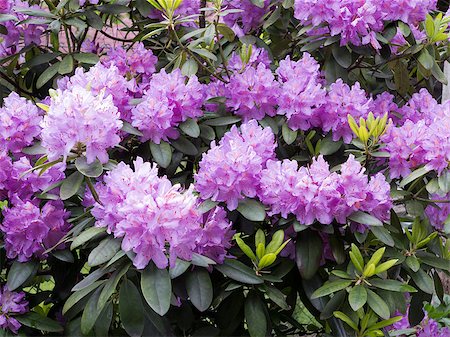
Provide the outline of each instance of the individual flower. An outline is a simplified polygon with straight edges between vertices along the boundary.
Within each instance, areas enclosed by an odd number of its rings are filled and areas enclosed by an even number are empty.
[[[20,152],[23,148],[32,144],[35,138],[39,136],[41,129],[39,125],[42,119],[42,117],[37,107],[31,102],[20,96],[13,91],[9,96],[4,99],[4,106],[0,108],[0,147],[14,153]]]
[[[127,251],[132,251],[137,254],[133,262],[137,268],[142,269],[152,260],[158,268],[166,268],[169,262],[172,267],[178,258],[190,261],[194,252],[204,254],[217,262],[221,263],[226,254],[226,249],[230,247],[231,225],[225,218],[225,212],[219,208],[212,209],[209,214],[203,215],[198,209],[198,199],[195,195],[192,187],[183,191],[180,185],[174,185],[165,177],[157,177],[157,166],[146,163],[139,156],[134,163],[134,170],[122,162],[105,176],[103,183],[98,183],[96,187],[102,204],[95,203],[92,213],[97,219],[96,226],[107,227],[108,232],[122,239],[122,250]]]
[[[251,198],[256,196],[261,171],[265,168],[267,160],[275,158],[274,150],[276,146],[274,140],[274,136],[270,128],[261,128],[256,121],[253,120],[247,123],[242,124],[240,132],[235,125],[224,136],[217,145],[213,140],[210,150],[204,154],[200,163],[198,172],[195,175],[195,189],[200,193],[200,197],[205,200],[210,198],[214,201],[225,202],[230,210],[236,209],[239,201],[247,197]]]
[[[66,220],[69,216],[68,212],[64,210],[64,204],[60,201],[49,201],[41,209],[33,203],[29,201],[16,200],[13,207],[4,209],[3,212],[4,219],[0,227],[4,234],[6,254],[9,259],[16,259],[20,262],[25,262],[29,260],[34,256],[41,259],[46,257],[45,250],[53,247],[67,233],[69,226]]]
[[[320,112],[317,108],[326,103],[326,90],[322,87],[323,79],[320,72],[320,65],[310,55],[305,53],[302,59],[295,62],[290,60],[289,56],[285,59],[281,61],[277,70],[278,80],[281,85],[281,90],[278,99],[278,114],[285,115],[290,128],[294,130],[307,130],[311,128],[311,123],[318,119],[316,115]]]
[[[25,299],[25,292],[15,292],[9,291],[6,285],[1,288],[0,293],[0,327],[4,330],[8,329],[16,334],[21,326],[21,324],[14,316],[22,314],[28,312],[28,303]]]
[[[48,112],[41,123],[42,131],[42,146],[46,148],[48,159],[52,161],[63,157],[64,161],[74,148],[78,152],[85,153],[88,163],[93,163],[97,157],[103,164],[109,160],[107,150],[119,144],[120,140],[119,133],[122,126],[118,109],[114,104],[111,95],[106,96],[104,90],[95,95],[84,87],[74,86],[64,91],[59,90],[52,98]]]
[[[141,102],[132,110],[131,119],[132,125],[143,133],[142,141],[146,141],[150,139],[157,144],[162,140],[168,140],[168,138],[178,138],[178,132],[175,128],[182,122],[190,118],[197,118],[203,115],[202,107],[205,96],[204,86],[199,83],[195,75],[187,79],[182,75],[179,69],[167,74],[164,69],[160,73],[154,74],[149,84],[149,89],[144,95]]]
[[[223,16],[223,20],[228,26],[232,28],[236,35],[242,36],[255,29],[259,27],[262,23],[263,16],[267,13],[268,7],[270,1],[264,0],[262,8],[257,6],[250,0],[224,0],[222,4],[224,8],[234,10],[240,10],[239,12],[231,13]]]
[[[231,76],[230,81],[225,87],[226,105],[233,110],[235,114],[242,117],[244,121],[248,121],[252,119],[261,120],[267,115],[274,116],[276,112],[277,99],[280,92],[279,85],[275,79],[271,70],[261,63],[256,68],[248,67],[241,73],[236,73]]]

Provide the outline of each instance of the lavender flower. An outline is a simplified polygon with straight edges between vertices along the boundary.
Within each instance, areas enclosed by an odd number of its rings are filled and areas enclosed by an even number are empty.
[[[25,292],[15,292],[9,291],[5,284],[0,291],[0,327],[4,330],[8,329],[16,334],[21,326],[19,322],[14,316],[26,313],[28,310],[28,303],[25,299]]]

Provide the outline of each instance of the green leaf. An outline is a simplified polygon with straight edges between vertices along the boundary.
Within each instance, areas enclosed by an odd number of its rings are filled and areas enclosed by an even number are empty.
[[[198,150],[195,145],[183,136],[181,136],[176,140],[172,140],[171,143],[175,149],[187,155],[194,156],[198,155]]]
[[[296,263],[301,276],[305,279],[311,279],[315,275],[319,268],[322,255],[322,251],[323,247],[322,241],[317,232],[311,231],[305,231],[298,234],[298,237],[296,243]]]
[[[102,228],[92,227],[87,229],[81,233],[77,236],[76,236],[71,245],[70,249],[73,250],[85,243],[96,236],[100,234],[105,232],[105,228]]]
[[[36,88],[39,89],[49,82],[58,72],[59,66],[59,62],[56,63],[48,67],[39,77],[36,83]]]
[[[88,255],[88,265],[92,267],[97,266],[104,263],[109,261],[119,251],[121,246],[121,241],[118,239],[109,237],[100,242],[100,244]]]
[[[35,312],[30,312],[23,315],[18,316],[14,316],[19,322],[25,326],[40,330],[47,332],[61,332],[65,329],[57,322],[47,317],[41,315]]]
[[[346,69],[349,68],[352,63],[352,57],[351,53],[346,46],[339,46],[339,44],[334,44],[332,48],[332,52],[333,56],[338,64],[342,67]]]
[[[350,290],[348,299],[351,307],[355,312],[364,306],[367,300],[368,295],[366,290],[363,285],[357,285]]]
[[[422,269],[419,269],[415,272],[411,272],[409,273],[414,282],[417,286],[419,288],[424,292],[428,294],[433,294],[435,289],[434,288],[434,282],[432,278]]]
[[[438,184],[441,191],[445,194],[449,193],[450,191],[450,170],[444,170],[438,178]]]
[[[266,29],[275,23],[281,16],[281,7],[278,6],[266,20],[264,20],[263,29]]]
[[[129,336],[134,337],[141,337],[144,329],[144,311],[142,302],[140,294],[138,290],[132,281],[127,279],[122,282],[120,290],[119,297],[119,309],[121,322],[125,330]]]
[[[197,309],[202,312],[207,310],[211,304],[213,299],[213,289],[210,277],[208,272],[204,269],[200,269],[196,268],[195,270],[187,274],[186,285],[186,289],[190,300]]]
[[[321,154],[325,156],[333,154],[337,152],[342,146],[343,142],[341,141],[333,141],[331,136],[326,136],[328,137],[323,138],[320,144],[319,150],[320,154]]]
[[[346,297],[346,291],[343,290],[336,293],[334,295],[326,304],[322,311],[320,315],[320,319],[328,319],[333,316],[333,313],[341,307]]]
[[[262,8],[264,8],[265,4],[264,0],[251,0],[252,3],[256,6]]]
[[[375,236],[377,238],[383,243],[387,245],[387,246],[394,247],[394,245],[395,243],[393,238],[389,232],[385,227],[371,227],[371,231]]]
[[[197,62],[193,59],[187,59],[184,63],[182,67],[181,66],[181,71],[184,76],[191,76],[196,74],[198,70],[198,66]]]
[[[432,267],[447,271],[450,271],[450,261],[446,259],[435,256],[430,255],[426,254],[428,255],[420,255],[419,257],[421,261],[422,262]]]
[[[236,281],[247,284],[263,284],[263,279],[256,275],[254,270],[253,270],[241,262],[240,261],[228,259],[221,265],[216,265],[215,268],[223,274]]]
[[[385,319],[389,319],[390,317],[390,311],[388,306],[384,300],[378,295],[374,292],[369,289],[367,289],[367,302],[371,309],[378,315],[382,318]]]
[[[348,217],[348,219],[358,223],[370,226],[383,226],[383,224],[380,220],[373,216],[364,212],[360,211],[356,211]]]
[[[152,263],[146,267],[141,276],[141,289],[145,299],[152,309],[161,316],[165,315],[169,309],[172,293],[172,287],[169,272],[165,269],[159,269]]]
[[[417,272],[420,268],[420,263],[416,257],[414,256],[408,256],[405,261],[406,265],[414,271],[412,272]]]
[[[191,264],[188,262],[183,260],[177,259],[174,267],[169,269],[169,274],[171,279],[174,279],[180,276],[188,269]]]
[[[157,143],[150,142],[150,148],[153,158],[160,167],[166,168],[169,166],[172,159],[172,150],[169,144],[161,140],[160,144],[155,144]]]
[[[217,26],[217,28],[220,34],[222,34],[226,40],[230,42],[234,41],[236,35],[235,34],[233,30],[225,24],[219,23]]]
[[[35,261],[31,261],[23,263],[16,261],[14,261],[8,273],[6,285],[11,292],[15,290],[25,283],[25,282],[36,274],[39,266]]]
[[[90,285],[78,291],[73,293],[66,301],[64,304],[62,312],[64,314],[76,304],[85,297],[100,286],[106,282],[105,280],[100,280],[102,281],[97,281]]]
[[[123,123],[121,130],[128,133],[129,134],[139,136],[143,136],[143,133],[129,123],[125,121],[121,122]]]
[[[75,165],[78,171],[87,177],[97,178],[98,177],[103,173],[103,166],[99,160],[97,158],[94,162],[90,163],[87,163],[87,161],[86,157],[80,157],[75,160]]]
[[[400,282],[395,280],[385,279],[370,279],[370,283],[374,286],[381,289],[386,290],[398,292],[417,292],[417,290],[413,287],[405,283]]]
[[[251,337],[265,337],[267,330],[267,322],[265,312],[265,304],[258,295],[254,292],[250,292],[247,297],[245,301],[244,310],[245,314],[245,318],[247,325],[248,330]]]
[[[107,3],[109,4],[105,5],[97,6],[97,8],[100,12],[110,14],[118,14],[130,12],[132,10],[128,7],[123,5]]]
[[[102,30],[103,26],[103,22],[100,16],[99,16],[93,11],[85,11],[84,13],[86,16],[86,21],[88,25],[98,31]]]
[[[73,70],[74,63],[73,61],[73,57],[70,55],[66,55],[59,64],[58,71],[59,74],[63,75],[71,73]]]
[[[415,180],[423,176],[429,172],[431,170],[425,166],[420,168],[419,168],[410,173],[406,178],[404,178],[400,184],[400,187],[404,187]]]
[[[213,61],[217,61],[217,57],[212,53],[209,51],[205,49],[195,48],[189,48],[190,50],[199,55],[204,57],[205,58],[210,59]]]
[[[205,256],[201,255],[197,253],[193,253],[192,255],[191,262],[192,265],[198,266],[206,268],[210,266],[211,265],[215,265],[216,263],[215,261]]]
[[[241,121],[241,118],[236,116],[227,116],[225,117],[220,117],[204,121],[204,124],[211,126],[224,126],[231,125],[237,123]]]
[[[293,143],[296,140],[298,133],[299,132],[291,130],[288,126],[286,122],[282,127],[282,133],[284,141],[289,145]]]
[[[442,70],[441,69],[438,63],[437,63],[435,59],[434,62],[433,66],[431,70],[432,74],[436,79],[437,80],[443,84],[446,85],[448,84],[448,81],[446,76]]]
[[[357,325],[352,319],[342,312],[338,311],[337,311],[333,313],[335,317],[341,320],[351,327],[353,330],[358,331],[358,327]]]
[[[266,214],[265,208],[261,203],[256,200],[247,198],[239,202],[237,209],[246,219],[257,222],[264,221]]]
[[[423,49],[420,54],[418,58],[419,63],[427,70],[431,70],[433,67],[435,61],[433,57],[430,54],[427,49]]]
[[[312,294],[311,298],[314,299],[329,295],[336,292],[346,288],[354,282],[350,280],[336,280],[334,281],[327,281],[323,286],[318,289]]]
[[[196,120],[193,119],[189,119],[179,125],[180,129],[187,135],[193,138],[198,138],[200,135],[200,129],[198,125]]]
[[[276,304],[281,308],[284,310],[289,310],[290,306],[286,303],[286,295],[285,295],[277,288],[276,287],[265,284],[263,288],[267,296]]]
[[[81,321],[81,330],[84,335],[88,335],[93,328],[99,316],[100,312],[97,308],[97,304],[102,288],[97,288],[95,292],[91,296],[88,301],[83,311]]]
[[[99,297],[97,305],[97,309],[100,311],[102,310],[110,298],[113,293],[115,292],[116,288],[122,277],[126,274],[130,267],[130,263],[129,263],[119,270],[116,270],[109,278],[105,284]]]
[[[60,196],[61,200],[66,200],[68,199],[77,193],[84,179],[83,175],[77,171],[73,173],[70,176],[64,180],[60,188]]]
[[[96,64],[99,62],[99,58],[96,54],[88,53],[80,53],[76,54],[73,54],[73,56],[78,62],[88,64]]]
[[[102,310],[97,320],[94,327],[96,337],[97,336],[109,336],[109,331],[111,324],[113,316],[113,306],[111,302],[109,302],[107,306]]]

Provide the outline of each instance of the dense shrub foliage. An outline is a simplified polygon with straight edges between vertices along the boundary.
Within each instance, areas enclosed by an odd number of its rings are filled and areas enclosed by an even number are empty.
[[[422,0],[191,0],[0,0],[0,135],[1,246],[0,335],[109,336],[305,336],[362,337],[391,336],[450,337],[450,299],[442,282],[450,273],[450,101],[443,101],[444,61],[450,57],[448,1]]]

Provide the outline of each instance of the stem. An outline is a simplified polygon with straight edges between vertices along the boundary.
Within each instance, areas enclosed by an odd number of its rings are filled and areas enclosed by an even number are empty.
[[[66,25],[64,23],[64,30],[66,38],[68,50],[69,55],[70,54],[72,53],[71,40],[70,41],[68,30]]]
[[[207,12],[203,11],[199,19],[199,24],[200,28],[205,28],[206,26],[206,13]],[[200,3],[200,8],[205,8],[207,4],[207,1],[205,0],[201,0]]]
[[[229,80],[230,78],[230,74],[227,67],[227,61],[225,58],[223,50],[222,45],[220,42],[220,38],[218,30],[218,22],[219,18],[217,18],[214,23],[216,36],[217,42],[219,46],[219,50],[222,61],[222,63],[224,67],[224,69],[228,78]]]
[[[124,39],[116,37],[113,36],[101,30],[99,32],[105,36],[113,40],[121,42],[133,42],[133,39]]]
[[[89,177],[85,177],[86,182],[90,190],[95,201],[101,205],[103,205],[100,200],[98,194],[95,189],[95,188],[92,183],[91,179]]]

